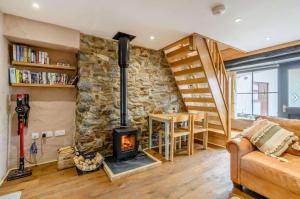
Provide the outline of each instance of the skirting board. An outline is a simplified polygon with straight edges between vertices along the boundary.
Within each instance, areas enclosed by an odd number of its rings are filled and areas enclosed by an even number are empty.
[[[162,164],[162,162],[153,156],[148,153],[144,150],[142,151],[149,157],[156,161],[156,162],[141,167],[117,174],[115,174],[113,173],[105,162],[104,160],[103,164],[103,167],[109,178],[112,182],[119,179],[135,174],[157,167]]]

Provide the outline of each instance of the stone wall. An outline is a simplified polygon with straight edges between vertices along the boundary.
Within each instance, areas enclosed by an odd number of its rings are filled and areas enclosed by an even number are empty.
[[[112,151],[112,129],[118,126],[120,118],[119,109],[119,67],[117,64],[117,42],[83,34],[81,34],[80,50],[79,57],[79,76],[76,121],[76,143],[80,150],[85,151],[93,150],[96,148],[104,155],[109,155]],[[130,62],[128,78],[128,93],[129,121],[130,125],[134,126],[141,130],[141,139],[143,147],[147,147],[147,134],[148,136],[147,114],[155,112],[165,112],[173,106],[178,106],[181,112],[184,107],[169,66],[162,52],[143,48],[135,46],[131,46],[130,53]]]

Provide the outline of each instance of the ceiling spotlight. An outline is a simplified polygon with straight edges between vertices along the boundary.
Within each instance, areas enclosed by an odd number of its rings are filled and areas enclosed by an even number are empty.
[[[156,38],[154,36],[150,36],[150,40],[154,40]]]
[[[242,19],[240,18],[238,18],[234,20],[236,21],[234,22],[238,23],[242,21]]]
[[[39,4],[35,2],[33,2],[32,5],[33,8],[38,9],[40,8]]]
[[[266,40],[269,41],[272,39],[270,37],[266,37]]]

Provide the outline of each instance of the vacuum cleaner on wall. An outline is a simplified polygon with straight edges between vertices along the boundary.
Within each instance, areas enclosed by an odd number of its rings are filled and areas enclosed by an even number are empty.
[[[30,168],[25,168],[24,159],[25,159],[24,154],[24,128],[28,126],[28,117],[30,108],[29,103],[29,94],[17,94],[17,106],[15,109],[18,115],[18,134],[20,137],[20,153],[19,168],[11,171],[8,175],[7,180],[9,181],[33,175],[32,174],[32,172]]]

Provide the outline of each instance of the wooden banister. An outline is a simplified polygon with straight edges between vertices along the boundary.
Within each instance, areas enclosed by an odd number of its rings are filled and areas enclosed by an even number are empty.
[[[196,49],[200,58],[204,72],[207,78],[211,93],[215,101],[215,103],[220,120],[224,129],[225,134],[227,135],[228,131],[228,122],[227,117],[228,119],[227,99],[225,99],[225,95],[224,94],[226,91],[222,88],[221,84],[221,80],[218,76],[218,71],[221,75],[222,79],[226,73],[224,75],[224,71],[220,64],[216,67],[216,61],[219,56],[216,46],[214,43],[198,35],[194,35],[193,44],[194,45],[193,49]]]
[[[205,42],[212,61],[213,63],[213,67],[221,89],[224,101],[225,101],[226,107],[228,107],[228,78],[226,72],[225,66],[219,50],[217,42],[213,40],[205,38]]]

